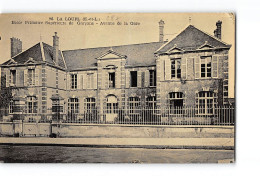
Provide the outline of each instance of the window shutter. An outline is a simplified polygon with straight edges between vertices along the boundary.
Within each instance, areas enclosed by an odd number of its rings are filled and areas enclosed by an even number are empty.
[[[6,87],[9,87],[9,83],[10,77],[9,79],[10,75],[9,77],[10,72],[9,68],[6,72]]]
[[[146,69],[145,74],[145,87],[149,87],[150,74],[148,69],[147,71]]]
[[[137,87],[141,87],[141,72],[139,71],[137,71]]]
[[[19,77],[18,71],[20,70],[16,70],[16,83],[15,83],[17,87],[19,84],[19,80],[20,82],[18,75]]]
[[[213,78],[217,78],[218,76],[218,57],[217,56],[213,56],[212,59],[212,76]]]
[[[197,57],[195,59],[195,79],[201,78],[200,77],[200,59],[201,58]]]
[[[83,89],[86,89],[86,84],[87,80],[86,82],[87,74],[83,74]]]
[[[77,74],[77,89],[81,89],[81,74]]]
[[[39,86],[39,69],[37,67],[35,70],[35,86]]]
[[[28,86],[28,75],[27,77],[28,73],[27,75],[28,71],[27,69],[25,70],[24,71],[24,86]]]
[[[69,90],[71,90],[71,74],[67,74],[67,78],[68,82],[67,83],[69,84],[67,85]]]
[[[97,72],[92,75],[93,78],[92,81],[92,88],[97,89]]]
[[[129,88],[130,84],[130,72],[127,70],[125,71],[126,75],[126,80],[125,78],[126,82],[125,85],[126,83],[126,88]]]
[[[165,58],[165,72],[164,70],[165,76],[165,80],[170,80],[171,78],[171,61],[168,57],[166,60]]]
[[[142,72],[141,75],[141,87],[145,87],[145,72]]]
[[[187,79],[187,75],[185,74],[187,74],[186,69],[187,71],[187,58],[182,58],[181,61],[181,77],[184,81],[185,80]]]

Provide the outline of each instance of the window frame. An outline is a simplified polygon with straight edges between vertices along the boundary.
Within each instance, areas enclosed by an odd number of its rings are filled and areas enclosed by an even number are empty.
[[[109,72],[108,75],[108,87],[111,88],[115,88],[116,84],[115,76],[115,72]]]
[[[79,114],[80,112],[80,103],[78,98],[69,98],[68,101],[68,113],[75,114]]]
[[[38,99],[34,96],[27,96],[26,101],[26,113],[29,114],[37,114],[38,110],[38,101],[37,101]]]
[[[91,113],[95,111],[96,109],[96,100],[97,99],[88,97],[84,99],[84,112],[87,113]]]
[[[17,70],[10,70],[11,84],[16,85],[17,81],[16,74],[17,76]]]
[[[215,106],[214,101],[214,92],[212,91],[201,91],[199,92],[198,93],[197,99],[198,105],[197,104],[198,111],[198,115],[213,115],[214,113]],[[206,96],[200,96],[202,92]],[[208,96],[210,94],[213,96]],[[208,106],[209,104],[210,106],[210,107]],[[210,110],[211,112],[208,111]]]
[[[170,114],[183,114],[183,110],[182,112],[184,105],[184,93],[182,92],[169,92],[169,110]],[[175,101],[179,101],[181,100],[182,102],[182,106],[175,106]]]
[[[181,58],[173,58],[175,59],[171,59],[171,79],[181,79]],[[179,65],[179,69],[178,67]]]
[[[136,71],[130,71],[130,87],[133,88],[138,87],[138,72]],[[134,81],[133,80],[133,75],[135,72],[135,77],[136,77],[135,81]],[[136,82],[135,83],[135,85],[133,85],[133,82]]]
[[[76,73],[72,74],[70,74],[70,82],[71,80],[70,88],[73,90],[77,89],[78,80],[77,76],[78,77]]]
[[[33,68],[32,70],[31,68],[27,70],[29,71],[27,72],[28,76],[27,75],[28,79],[27,78],[28,81],[28,85],[31,86],[35,86],[35,69]],[[31,75],[30,73],[31,71]]]
[[[141,99],[138,97],[129,97],[129,115],[134,115],[139,114]]]
[[[200,78],[204,79],[211,78],[212,78],[212,69],[213,71],[212,66],[213,66],[212,63],[212,56],[201,56],[200,59]],[[210,58],[210,66],[208,66],[208,64],[207,59]],[[206,69],[203,71],[205,72],[202,72],[202,68]],[[202,67],[202,63],[203,65],[204,63],[205,67]],[[206,75],[202,76],[203,73]],[[210,70],[210,71],[208,70],[209,68]],[[202,62],[203,60],[203,64]]]
[[[156,85],[156,70],[149,70],[149,86],[151,87],[155,87]]]

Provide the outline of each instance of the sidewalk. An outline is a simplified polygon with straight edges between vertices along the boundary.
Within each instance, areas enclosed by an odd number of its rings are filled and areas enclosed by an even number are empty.
[[[141,148],[162,149],[166,148],[171,149],[217,149],[230,150],[234,150],[234,138],[24,138],[4,137],[0,137],[0,145],[8,144],[15,145],[47,145],[78,146],[94,147],[105,148]]]

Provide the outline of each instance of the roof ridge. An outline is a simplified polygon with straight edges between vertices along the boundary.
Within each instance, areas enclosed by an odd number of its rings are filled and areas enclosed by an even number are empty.
[[[122,45],[108,46],[99,47],[85,48],[75,49],[67,50],[63,50],[64,53],[64,51],[68,51],[83,50],[91,49],[104,48],[119,47],[123,46],[138,45],[148,44],[157,43],[164,43],[162,42],[145,42],[147,43],[143,43],[129,44]]]

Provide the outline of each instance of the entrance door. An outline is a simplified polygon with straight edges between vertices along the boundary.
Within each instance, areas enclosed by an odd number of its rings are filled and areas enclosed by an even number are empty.
[[[113,122],[118,115],[118,105],[117,98],[113,95],[111,95],[107,97],[107,102],[106,107],[107,105],[106,120],[108,122]]]

